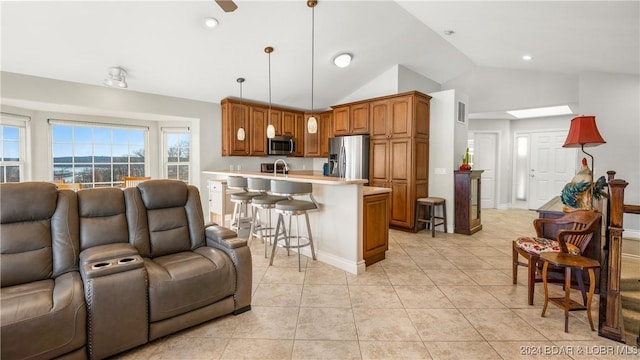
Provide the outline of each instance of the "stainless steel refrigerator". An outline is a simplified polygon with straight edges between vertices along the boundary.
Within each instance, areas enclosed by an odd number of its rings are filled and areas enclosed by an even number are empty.
[[[329,176],[351,179],[369,179],[369,148],[370,140],[368,135],[352,135],[350,136],[341,136],[329,138],[329,154],[328,158]]]

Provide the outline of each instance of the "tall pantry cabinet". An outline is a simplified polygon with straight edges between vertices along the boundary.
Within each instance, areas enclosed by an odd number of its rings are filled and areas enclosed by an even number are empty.
[[[413,231],[415,218],[415,203],[417,198],[428,196],[428,180],[430,96],[415,91],[373,99],[369,100],[370,134],[370,169],[369,182],[370,186],[391,188],[390,215],[390,223],[392,227]]]

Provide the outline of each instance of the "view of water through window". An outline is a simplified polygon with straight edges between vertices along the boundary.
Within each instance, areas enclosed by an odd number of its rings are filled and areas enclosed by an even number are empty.
[[[63,125],[53,124],[52,129],[53,180],[68,183],[82,183],[84,188],[93,187],[118,186],[122,184],[125,176],[145,176],[145,145],[146,130],[119,128],[76,126],[78,125]]]

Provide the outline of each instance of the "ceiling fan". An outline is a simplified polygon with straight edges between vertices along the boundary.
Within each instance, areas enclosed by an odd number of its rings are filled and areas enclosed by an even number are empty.
[[[237,9],[237,5],[231,0],[215,0],[216,3],[221,7],[224,12],[232,12],[236,10]]]

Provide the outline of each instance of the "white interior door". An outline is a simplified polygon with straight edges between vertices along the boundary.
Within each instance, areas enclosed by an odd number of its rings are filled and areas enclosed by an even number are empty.
[[[567,131],[555,132],[533,133],[531,137],[531,157],[530,161],[529,188],[529,209],[537,209],[556,196],[559,196],[565,184],[569,182],[575,174],[576,160],[575,149],[562,147],[566,138]]]
[[[474,133],[473,168],[477,170],[484,170],[481,179],[481,208],[496,208],[496,173],[497,143],[498,139],[496,133],[479,133]]]

